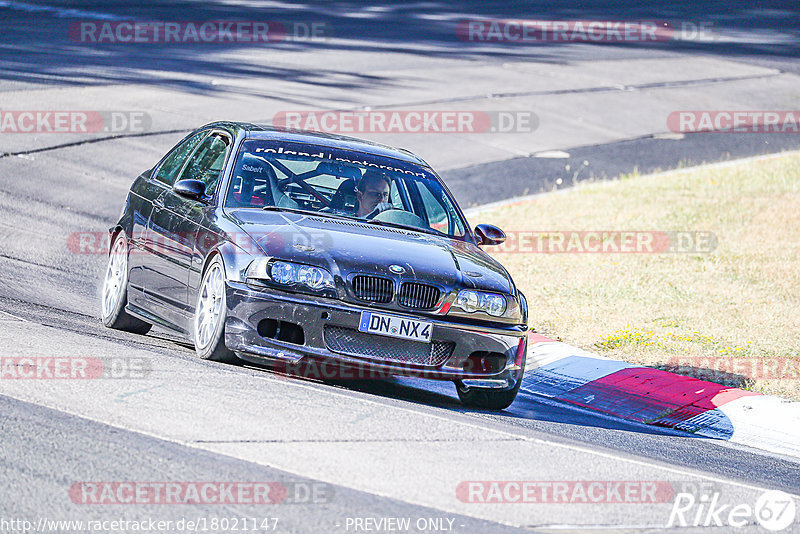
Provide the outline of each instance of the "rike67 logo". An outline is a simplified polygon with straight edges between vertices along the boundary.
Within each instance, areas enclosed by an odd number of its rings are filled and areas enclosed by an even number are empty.
[[[728,527],[740,528],[756,524],[769,531],[781,531],[788,528],[794,523],[796,515],[796,506],[793,497],[781,491],[774,490],[763,493],[753,504],[723,502],[719,492],[704,493],[698,497],[692,493],[676,493],[667,527]]]

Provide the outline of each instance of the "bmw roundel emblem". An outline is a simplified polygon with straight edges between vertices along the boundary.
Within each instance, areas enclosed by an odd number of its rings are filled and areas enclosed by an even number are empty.
[[[405,269],[401,266],[397,265],[390,265],[389,270],[393,273],[397,274],[401,274],[405,273]]]

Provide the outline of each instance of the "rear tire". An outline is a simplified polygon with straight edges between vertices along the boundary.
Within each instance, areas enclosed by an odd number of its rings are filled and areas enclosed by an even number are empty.
[[[128,265],[128,249],[127,240],[124,232],[120,231],[115,238],[111,249],[102,292],[101,311],[101,320],[106,327],[143,335],[149,332],[152,325],[128,314],[125,310],[127,303]]]
[[[224,342],[225,321],[227,316],[225,275],[224,266],[219,256],[215,256],[209,264],[203,276],[198,292],[198,297],[195,312],[193,337],[196,354],[202,359],[228,363],[239,363],[238,358],[226,346]]]

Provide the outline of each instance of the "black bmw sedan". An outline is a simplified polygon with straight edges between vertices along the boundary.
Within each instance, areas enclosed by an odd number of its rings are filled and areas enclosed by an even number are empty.
[[[226,362],[246,361],[299,370],[300,363],[325,362],[373,376],[410,375],[455,382],[459,398],[467,405],[495,409],[508,408],[518,393],[525,365],[527,304],[506,270],[480,248],[504,242],[503,231],[485,224],[471,229],[444,183],[424,161],[409,152],[361,140],[318,133],[280,130],[243,123],[218,122],[202,127],[178,143],[153,168],[141,174],[132,185],[119,221],[110,229],[110,254],[102,291],[102,319],[105,326],[145,334],[155,324],[191,339],[200,358]]]

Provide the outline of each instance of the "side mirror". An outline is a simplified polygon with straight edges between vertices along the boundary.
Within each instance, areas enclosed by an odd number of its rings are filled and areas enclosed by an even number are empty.
[[[205,201],[205,194],[206,186],[202,181],[193,179],[183,179],[174,184],[173,191],[178,195],[185,198],[196,201]]]
[[[487,224],[480,224],[475,227],[474,231],[478,239],[478,245],[499,245],[506,241],[506,234],[499,228],[495,226]]]

